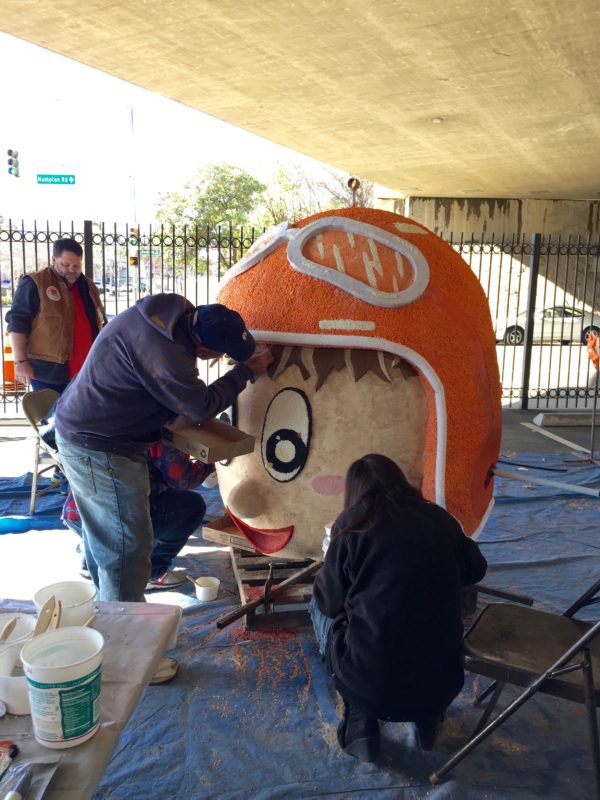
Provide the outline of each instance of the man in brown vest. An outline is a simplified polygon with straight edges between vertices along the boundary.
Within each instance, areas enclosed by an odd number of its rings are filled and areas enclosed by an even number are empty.
[[[106,320],[99,293],[93,281],[82,274],[82,246],[71,238],[63,238],[54,243],[50,266],[38,272],[25,275],[20,280],[15,293],[12,306],[6,316],[15,362],[15,378],[33,389],[52,388],[60,394],[81,367],[93,342]]]

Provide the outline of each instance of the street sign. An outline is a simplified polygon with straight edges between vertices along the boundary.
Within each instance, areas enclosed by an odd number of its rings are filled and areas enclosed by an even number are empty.
[[[140,249],[140,255],[144,257],[153,256],[161,256],[161,248],[151,248],[142,246]]]
[[[44,184],[71,185],[75,184],[75,175],[65,174],[37,174],[37,184]]]

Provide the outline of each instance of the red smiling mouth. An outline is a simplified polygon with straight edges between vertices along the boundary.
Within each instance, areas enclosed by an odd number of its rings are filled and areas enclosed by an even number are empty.
[[[278,551],[285,547],[293,535],[294,527],[292,526],[276,529],[261,529],[252,527],[240,520],[227,508],[228,513],[236,527],[242,534],[255,548],[259,552],[265,554],[270,554]]]

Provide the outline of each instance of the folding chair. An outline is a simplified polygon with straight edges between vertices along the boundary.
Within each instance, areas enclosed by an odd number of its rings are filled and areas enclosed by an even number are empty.
[[[588,729],[593,760],[597,796],[600,800],[600,749],[596,710],[600,702],[600,684],[594,685],[594,672],[600,676],[600,621],[593,623],[573,619],[574,614],[584,606],[597,602],[600,585],[598,580],[561,615],[521,606],[502,603],[493,603],[484,608],[463,640],[463,664],[466,670],[494,679],[494,683],[477,697],[476,704],[491,694],[488,704],[470,740],[430,776],[431,784],[438,784],[447,773],[462,760],[530,698],[538,692],[586,705]],[[488,722],[505,683],[527,688],[493,720]]]
[[[33,515],[35,511],[36,499],[54,487],[50,486],[38,491],[38,482],[39,476],[58,465],[57,456],[57,451],[52,449],[40,436],[39,423],[44,419],[59,396],[57,392],[51,389],[41,389],[25,393],[22,399],[22,406],[26,417],[36,432],[34,464],[32,474],[32,482],[29,515]],[[46,461],[46,465],[41,465],[44,455],[49,456],[51,462]]]

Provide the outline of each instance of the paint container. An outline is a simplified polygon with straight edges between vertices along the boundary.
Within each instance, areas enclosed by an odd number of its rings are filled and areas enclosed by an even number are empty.
[[[218,578],[210,576],[204,576],[195,579],[196,593],[197,598],[201,601],[211,601],[217,598],[220,581]]]
[[[0,651],[0,699],[4,704],[8,713],[16,715],[26,715],[30,713],[30,708],[27,683],[19,657],[23,644],[22,642],[16,642],[4,646]]]
[[[21,657],[27,682],[35,738],[39,744],[52,749],[63,749],[79,745],[92,737],[99,727],[100,709],[101,670],[104,640],[99,632],[91,628],[69,627],[45,633],[34,638],[22,648]]]
[[[46,600],[53,595],[61,602],[61,615],[60,628],[83,625],[93,614],[96,589],[92,582],[80,581],[67,581],[46,586],[38,590],[33,597],[38,612]]]
[[[14,629],[5,641],[0,644],[0,654],[6,648],[18,643],[22,646],[30,639],[36,622],[36,617],[34,614],[14,613],[2,613],[0,616],[0,630],[2,630],[5,624],[11,619],[16,618],[16,624]]]

